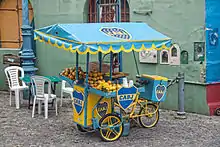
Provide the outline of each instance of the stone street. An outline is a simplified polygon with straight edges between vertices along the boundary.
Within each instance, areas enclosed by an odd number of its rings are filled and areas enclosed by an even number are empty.
[[[43,114],[39,116],[36,112],[35,118],[30,117],[32,110],[28,110],[27,103],[23,104],[19,110],[16,110],[14,104],[11,108],[9,105],[9,94],[6,92],[1,92],[0,97],[0,146],[59,146],[57,147],[66,146],[115,146],[128,146],[171,147],[178,146],[195,147],[220,147],[220,117],[214,116],[206,116],[187,113],[187,119],[181,120],[174,118],[176,112],[173,111],[161,110],[159,123],[153,128],[147,129],[136,127],[131,128],[129,136],[125,137],[121,137],[118,141],[108,143],[101,141],[97,133],[82,133],[77,130],[72,120],[72,110],[71,105],[66,102],[64,106],[59,109],[59,114],[56,118],[54,108],[49,109],[49,118],[45,121]],[[14,103],[14,97],[13,99],[13,105]]]

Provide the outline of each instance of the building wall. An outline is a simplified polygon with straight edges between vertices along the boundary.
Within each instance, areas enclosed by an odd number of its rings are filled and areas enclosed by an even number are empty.
[[[177,74],[179,70],[180,71],[185,73],[185,80],[189,82],[185,82],[185,110],[189,112],[195,112],[203,114],[209,114],[209,108],[207,104],[206,95],[206,91],[204,83],[200,83],[200,75],[202,71],[200,67],[200,62],[194,60],[194,49],[193,42],[205,42],[205,4],[205,0],[130,0],[130,11],[131,21],[141,21],[145,22],[157,30],[172,38],[174,43],[177,43],[180,47],[181,50],[186,50],[189,54],[189,64],[182,64],[179,66],[170,66],[157,64],[156,66],[151,64],[139,64],[140,69],[141,73],[154,74],[162,75],[170,78],[174,78]],[[174,86],[168,89],[168,93],[167,100],[162,104],[162,108],[177,110],[178,102],[178,87],[176,83]],[[124,69],[126,69],[134,75],[133,68],[128,68],[130,67],[130,63],[125,62],[125,66]],[[151,10],[153,14],[147,15],[143,14],[150,10]],[[127,55],[126,58],[127,58],[131,57],[131,55]],[[203,66],[205,66],[205,62],[203,62]]]
[[[206,21],[206,42],[207,66],[206,70],[207,74],[207,82],[209,83],[207,86],[207,102],[210,108],[210,115],[214,114],[216,109],[220,107],[220,96],[219,98],[220,92],[219,90],[220,86],[220,59],[220,53],[219,51],[220,47],[219,43],[219,39],[220,19],[220,15],[219,11],[220,1],[216,0],[206,0],[206,17],[205,15]]]
[[[22,45],[21,27],[22,23],[22,0],[5,0],[0,3],[0,72],[0,90],[5,90],[9,88],[5,85],[5,76],[4,72],[3,72],[6,65],[3,65],[3,55],[6,54],[13,54],[18,55],[18,51],[19,52]],[[30,4],[29,5],[29,19],[32,20],[33,18],[33,10]]]
[[[186,73],[186,80],[189,81],[195,82],[200,80],[200,67],[199,62],[193,62],[193,41],[205,41],[204,30],[204,10],[205,4],[204,0],[161,0],[128,0],[130,8],[131,21],[142,21],[147,23],[154,28],[159,31],[174,39],[174,41],[180,45],[181,49],[189,52],[189,64],[177,66],[145,64],[138,64],[141,73],[152,74],[156,74],[173,78],[176,76],[178,71],[182,71]],[[37,28],[56,23],[82,23],[87,21],[87,6],[85,0],[75,1],[77,0],[49,0],[45,1],[35,0],[32,3],[34,9],[36,28]],[[57,75],[64,67],[74,66],[75,55],[42,43],[37,43],[37,55],[39,74],[46,75]],[[208,114],[209,111],[207,106],[204,86],[193,84],[186,84],[186,111]],[[166,102],[162,106],[163,108],[172,109],[177,109],[177,85],[169,89],[169,94]],[[123,53],[124,63],[124,71],[130,73],[130,78],[134,79],[136,74],[135,65],[133,60],[127,60],[133,58],[132,54]],[[85,63],[86,59],[85,56],[80,56],[80,63],[82,67],[85,67]],[[143,14],[148,9],[152,10],[152,14],[150,16]],[[96,60],[98,56],[92,56],[92,60]],[[202,92],[199,94],[196,92],[198,90]],[[134,11],[138,12],[141,14],[135,14]],[[192,87],[196,91],[191,91]],[[204,110],[200,108],[204,106]],[[137,58],[138,54],[136,54]]]
[[[219,48],[220,50],[219,40],[218,35],[219,37],[220,21],[220,15],[219,10],[220,2],[217,0],[206,0],[206,4],[205,2],[206,8],[206,17],[205,15],[206,21],[206,43],[207,41],[206,45],[207,51],[206,49],[207,59],[207,82],[210,83],[216,82],[220,82],[220,57],[219,59],[220,55]],[[211,42],[213,41],[212,40],[216,42],[216,44]]]
[[[13,54],[18,55],[18,52],[21,50],[17,49],[8,49],[0,48],[0,90],[7,90],[8,88],[5,83],[6,77],[4,73],[4,68],[5,70],[6,65],[3,64],[3,55],[6,54]]]

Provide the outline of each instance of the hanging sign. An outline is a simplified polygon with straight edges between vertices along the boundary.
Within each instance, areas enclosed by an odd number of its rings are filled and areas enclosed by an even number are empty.
[[[84,105],[84,94],[75,90],[73,92],[73,102],[72,102],[75,109],[78,114],[80,114],[82,112]]]
[[[115,27],[102,27],[100,30],[101,32],[108,36],[114,37],[116,38],[130,40],[132,37],[127,31],[121,28]]]
[[[125,110],[130,107],[130,106],[133,102],[137,94],[137,88],[133,86],[133,87],[126,88],[124,87],[120,88],[117,93],[117,100],[120,106]]]
[[[139,52],[139,61],[142,63],[157,63],[157,59],[158,61],[157,56],[157,50],[152,50],[148,51],[142,50],[144,51]]]

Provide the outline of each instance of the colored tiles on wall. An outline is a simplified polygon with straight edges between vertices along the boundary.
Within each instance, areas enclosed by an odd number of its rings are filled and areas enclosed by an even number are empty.
[[[220,18],[219,8],[220,6],[220,1],[218,0],[206,0],[206,54],[207,58],[206,59],[207,63],[206,72],[206,79],[207,83],[220,82],[220,47],[218,43],[219,41],[218,35],[219,37]]]

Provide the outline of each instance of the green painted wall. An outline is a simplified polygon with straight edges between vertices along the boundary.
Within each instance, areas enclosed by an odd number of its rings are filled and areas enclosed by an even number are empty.
[[[173,42],[178,43],[180,46],[181,50],[185,50],[189,52],[189,65],[173,66],[161,65],[157,64],[154,72],[161,75],[167,76],[170,78],[175,77],[178,71],[182,71],[186,73],[186,81],[200,81],[200,62],[193,62],[193,42],[200,41],[205,41],[205,34],[204,30],[205,20],[204,14],[205,6],[205,0],[130,0],[130,7],[131,21],[141,21],[145,22],[157,30],[165,34],[173,39]],[[147,73],[152,70],[152,66],[148,67],[150,65],[142,65],[141,72]],[[134,13],[134,11],[140,12],[144,12],[147,10],[152,10],[152,15],[149,16],[145,15],[139,15]]]
[[[185,80],[191,82],[185,84],[185,110],[188,112],[194,112],[209,115],[209,109],[206,100],[206,87],[202,84],[191,84],[194,82],[200,82],[200,62],[195,62],[193,58],[194,58],[194,53],[193,42],[201,41],[205,41],[205,32],[204,28],[205,24],[205,17],[204,13],[205,7],[205,0],[130,0],[130,9],[131,21],[140,21],[145,22],[157,30],[163,33],[172,38],[175,43],[179,44],[181,50],[185,50],[189,52],[189,64],[183,64],[179,66],[171,66],[156,64],[158,65],[146,64],[139,64],[140,69],[141,73],[154,74],[162,75],[170,78],[174,78],[177,74],[179,70],[180,71],[185,73]],[[177,110],[178,106],[178,85],[176,84],[168,89],[168,95],[166,101],[161,104],[162,108],[168,109]],[[131,63],[125,62],[123,68],[130,72],[134,76],[134,69],[128,67],[131,67]],[[134,12],[145,12],[148,10],[152,10],[152,14],[150,16],[146,15],[135,14]],[[130,58],[133,56],[130,54],[126,54],[124,58]],[[132,66],[134,67],[134,62]]]
[[[0,75],[0,90],[7,90],[8,88],[5,84],[5,82],[6,78],[4,72],[4,68],[7,66],[3,64],[3,55],[6,54],[10,54],[8,53],[12,54],[16,54],[17,55],[19,51],[18,49],[6,49],[0,48],[0,72],[1,70]]]
[[[193,62],[193,41],[205,41],[204,30],[205,18],[204,16],[205,4],[204,0],[128,0],[130,8],[130,17],[131,21],[142,21],[147,23],[158,31],[162,32],[172,38],[177,43],[180,45],[181,49],[189,52],[189,64],[187,65],[175,66],[147,64],[140,64],[138,63],[141,73],[152,74],[156,74],[172,78],[176,76],[178,71],[182,71],[186,73],[186,81],[199,81],[200,77],[200,67],[199,62]],[[37,28],[56,23],[79,23],[86,22],[87,18],[87,10],[88,6],[85,0],[48,0],[44,1],[40,0],[32,0],[34,11],[36,27]],[[39,69],[38,74],[47,75],[56,75],[64,68],[70,66],[74,66],[75,55],[69,52],[66,52],[61,49],[57,49],[48,45],[37,42],[37,57],[38,62],[37,64]],[[208,114],[208,108],[206,102],[206,96],[205,87],[200,85],[186,84],[186,92],[185,96],[186,108],[187,111]],[[167,100],[162,106],[163,108],[176,109],[177,107],[177,86],[175,86],[170,88]],[[132,54],[124,53],[123,57],[124,61],[124,71],[131,73],[130,79],[134,79],[136,74],[134,61],[130,59],[133,58]],[[135,14],[134,11],[144,12],[147,10],[152,10],[152,14],[150,16],[146,15]],[[80,56],[80,63],[83,68],[85,65],[85,56]],[[96,60],[98,56],[91,56],[92,60]],[[199,94],[195,91],[201,91]],[[138,59],[138,54],[136,54],[136,55]]]
[[[200,85],[189,83],[185,83],[185,111],[188,112],[198,113],[206,115],[209,115],[209,108],[207,104],[206,97],[206,88],[204,85]],[[175,84],[168,89],[167,98],[162,104],[161,102],[161,108],[174,110],[178,110],[178,84]]]

